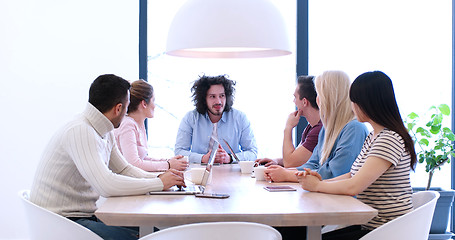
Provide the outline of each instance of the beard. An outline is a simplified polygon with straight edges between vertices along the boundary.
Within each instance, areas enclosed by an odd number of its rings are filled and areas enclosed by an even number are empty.
[[[224,107],[220,108],[220,110],[212,110],[215,108],[213,107],[219,105],[217,104],[218,105],[214,105],[210,108],[208,108],[208,111],[212,114],[216,116],[222,115],[223,111],[224,111]]]

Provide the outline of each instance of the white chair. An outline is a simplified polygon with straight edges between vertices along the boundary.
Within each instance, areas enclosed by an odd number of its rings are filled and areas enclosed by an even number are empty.
[[[377,228],[360,239],[363,240],[375,240],[379,239],[396,240],[410,239],[417,240],[427,240],[429,235],[430,228],[437,199],[439,198],[439,193],[434,191],[421,191],[413,194],[412,198],[414,210],[387,223]]]
[[[27,220],[28,222],[30,239],[35,240],[59,240],[63,239],[68,240],[103,240],[98,235],[86,228],[66,218],[41,207],[29,201],[29,190],[21,190],[19,195],[25,207]]]
[[[275,229],[269,226],[263,224],[246,222],[211,222],[207,223],[200,223],[190,224],[167,228],[140,238],[140,240],[165,240],[174,239],[197,240],[281,240],[282,238],[280,233]]]

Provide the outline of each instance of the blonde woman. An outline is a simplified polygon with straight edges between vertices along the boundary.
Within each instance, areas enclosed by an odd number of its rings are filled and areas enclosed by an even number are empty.
[[[315,79],[315,86],[317,94],[316,100],[319,107],[321,120],[323,125],[318,137],[318,142],[308,162],[297,168],[286,168],[276,165],[272,165],[265,170],[265,176],[267,180],[275,182],[298,182],[296,172],[305,168],[318,172],[323,179],[332,178],[349,172],[351,166],[361,149],[368,134],[368,131],[364,124],[357,121],[351,107],[349,96],[350,80],[346,73],[339,71],[326,71]]]
[[[144,122],[146,118],[154,118],[155,100],[153,89],[153,87],[148,83],[142,80],[138,80],[131,83],[130,94],[130,105],[129,103],[127,114],[124,118],[119,128],[114,130],[117,143],[119,149],[125,158],[129,163],[146,171],[165,171],[172,168],[181,171],[186,169],[188,165],[187,161],[183,159],[181,155],[178,155],[169,159],[158,159],[148,156],[148,151],[146,131]]]

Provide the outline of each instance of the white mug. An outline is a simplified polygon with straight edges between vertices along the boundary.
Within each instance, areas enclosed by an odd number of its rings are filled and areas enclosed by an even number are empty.
[[[197,168],[192,168],[188,170],[184,173],[185,177],[186,178],[187,178],[192,182],[197,185],[200,185],[202,182],[203,175],[205,171],[206,168],[199,167]]]
[[[240,165],[241,173],[244,174],[251,174],[253,170],[253,167],[255,163],[254,161],[239,161],[238,164]]]
[[[264,166],[259,166],[254,168],[254,175],[257,181],[263,181],[265,180],[264,171],[267,168]]]

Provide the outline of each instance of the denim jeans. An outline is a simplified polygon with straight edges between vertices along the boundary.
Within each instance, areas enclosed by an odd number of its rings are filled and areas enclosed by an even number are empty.
[[[128,227],[110,226],[105,224],[97,218],[93,216],[94,217],[69,217],[69,219],[89,229],[98,235],[105,240],[137,240],[139,235],[139,227]]]

